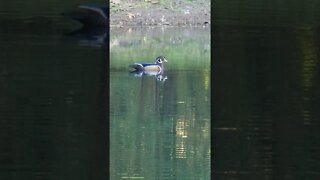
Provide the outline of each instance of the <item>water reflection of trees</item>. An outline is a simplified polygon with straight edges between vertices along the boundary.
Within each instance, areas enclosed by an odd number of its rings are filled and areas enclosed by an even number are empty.
[[[319,80],[317,76],[318,70],[318,44],[314,29],[309,27],[256,27],[237,27],[238,32],[231,37],[227,29],[217,29],[218,37],[223,37],[223,42],[217,39],[218,49],[215,54],[220,61],[215,61],[214,84],[215,84],[213,104],[214,108],[213,117],[215,121],[214,137],[215,157],[214,161],[216,178],[246,178],[263,179],[286,178],[295,177],[299,179],[318,177],[317,170],[320,166],[316,162],[318,158],[314,152],[315,149],[319,149],[318,136],[316,130],[319,126],[318,119],[318,103]],[[222,68],[227,71],[217,71]],[[237,67],[233,66],[236,60]]]
[[[127,86],[134,86],[133,83],[136,83],[138,88],[127,92],[124,90],[115,96],[111,95],[111,103],[114,102],[112,109],[112,114],[118,114],[125,119],[126,123],[114,122],[122,120],[120,119],[113,121],[111,116],[111,128],[113,128],[111,137],[117,137],[117,141],[111,140],[112,151],[118,153],[113,153],[116,157],[112,159],[112,171],[125,172],[127,176],[132,175],[148,178],[154,178],[193,177],[196,179],[209,178],[210,166],[210,98],[208,98],[210,91],[205,83],[204,76],[210,75],[201,71],[191,72],[167,72],[169,79],[165,82],[159,82],[151,77],[136,78],[134,82]],[[121,103],[123,100],[121,94],[128,94],[126,103]],[[118,91],[114,88],[113,92]]]

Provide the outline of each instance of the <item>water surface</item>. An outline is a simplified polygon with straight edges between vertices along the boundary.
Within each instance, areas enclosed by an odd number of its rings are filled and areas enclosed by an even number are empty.
[[[107,96],[106,45],[94,46],[82,42],[88,40],[84,37],[70,37],[65,34],[79,28],[80,24],[64,18],[60,14],[65,10],[72,10],[79,2],[73,2],[63,7],[64,3],[53,1],[42,3],[36,3],[21,1],[7,1],[1,2],[0,11],[0,65],[0,158],[0,179],[107,179],[107,169],[108,165],[107,156],[108,129],[107,122]]]
[[[213,107],[213,163],[214,179],[308,179],[320,179],[319,151],[320,147],[319,136],[319,109],[320,105],[319,98],[319,17],[319,2],[313,0],[304,3],[300,1],[266,2],[248,1],[244,2],[226,1],[216,2],[216,22],[212,36],[213,42]]]
[[[111,29],[110,44],[110,175],[111,179],[128,179],[132,178],[149,179],[210,179],[210,159],[211,155],[210,146],[210,47],[210,36],[208,28],[189,29],[185,28],[157,28],[133,28],[124,30],[118,29]],[[129,75],[128,65],[138,61],[153,62],[158,55],[163,55],[168,59],[163,76],[168,79],[160,81],[154,76],[137,77]]]

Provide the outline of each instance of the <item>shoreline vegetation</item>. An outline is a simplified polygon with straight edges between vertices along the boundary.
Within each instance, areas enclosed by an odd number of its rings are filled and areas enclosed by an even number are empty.
[[[173,69],[181,71],[186,71],[190,70],[199,71],[205,70],[210,72],[210,28],[194,27],[189,28],[181,27],[164,27],[165,31],[160,27],[124,27],[122,28],[111,28],[109,45],[110,51],[110,68],[113,72],[117,71],[121,72],[128,71],[128,65],[133,63],[137,60],[142,61],[148,61],[152,62],[154,58],[161,54],[167,57],[169,62],[166,66],[166,71],[170,71]]]
[[[210,17],[211,13],[210,8],[210,0],[144,0],[110,0],[110,27],[150,26],[172,26],[183,27],[187,26],[198,27],[205,27],[210,25]]]

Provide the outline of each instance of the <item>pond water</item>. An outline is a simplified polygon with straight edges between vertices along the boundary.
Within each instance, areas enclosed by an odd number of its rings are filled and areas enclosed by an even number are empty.
[[[108,88],[107,69],[107,58],[106,54],[107,44],[84,35],[80,35],[76,37],[64,35],[79,28],[80,24],[61,16],[62,12],[75,9],[79,2],[58,3],[54,1],[47,1],[46,3],[18,1],[1,1],[0,12],[0,124],[0,179],[108,179],[107,171],[108,167],[108,130],[107,96]]]
[[[111,179],[210,179],[210,159],[211,155],[210,146],[210,128],[211,124],[210,111],[210,28],[162,28],[157,27],[153,28],[146,28],[110,29],[110,175]],[[165,69],[161,79],[154,76],[144,76],[140,77],[129,75],[130,69],[128,65],[138,62],[144,62],[153,63],[158,55],[164,55],[168,61],[165,65]]]
[[[320,1],[310,0],[304,2],[296,0],[272,1],[215,1],[213,17],[213,33],[211,38],[208,28],[147,28],[111,29],[110,40],[110,85],[107,80],[108,75],[105,37],[80,34],[73,36],[64,35],[80,27],[78,23],[63,18],[59,13],[74,9],[81,1],[67,1],[63,3],[53,0],[42,2],[16,0],[1,2],[0,11],[0,148],[0,179],[108,179],[108,169],[111,179],[210,179],[210,172],[214,172],[213,179],[319,179],[320,160],[319,81],[319,39]],[[139,61],[153,62],[158,55],[164,55],[168,59],[162,81],[153,76],[138,77],[129,75],[128,65]],[[210,42],[212,38],[213,64],[210,64]],[[212,145],[210,150],[211,130],[213,134]],[[110,150],[110,161],[106,158]],[[213,166],[209,164],[213,155]],[[106,99],[110,96],[110,105]]]
[[[213,110],[212,114],[213,124],[213,168],[214,174],[213,179],[233,180],[242,179],[280,179],[320,179],[320,159],[319,152],[320,148],[319,133],[320,123],[319,119],[320,97],[319,54],[320,50],[319,27],[320,14],[318,10],[320,6],[319,1],[266,1],[255,1],[251,0],[242,2],[232,0],[230,1],[216,1],[214,15],[215,22],[212,35],[213,51],[212,101]]]

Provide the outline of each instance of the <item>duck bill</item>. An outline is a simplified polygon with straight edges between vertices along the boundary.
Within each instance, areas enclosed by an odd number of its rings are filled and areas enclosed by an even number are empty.
[[[168,62],[167,59],[164,59],[165,62]]]

